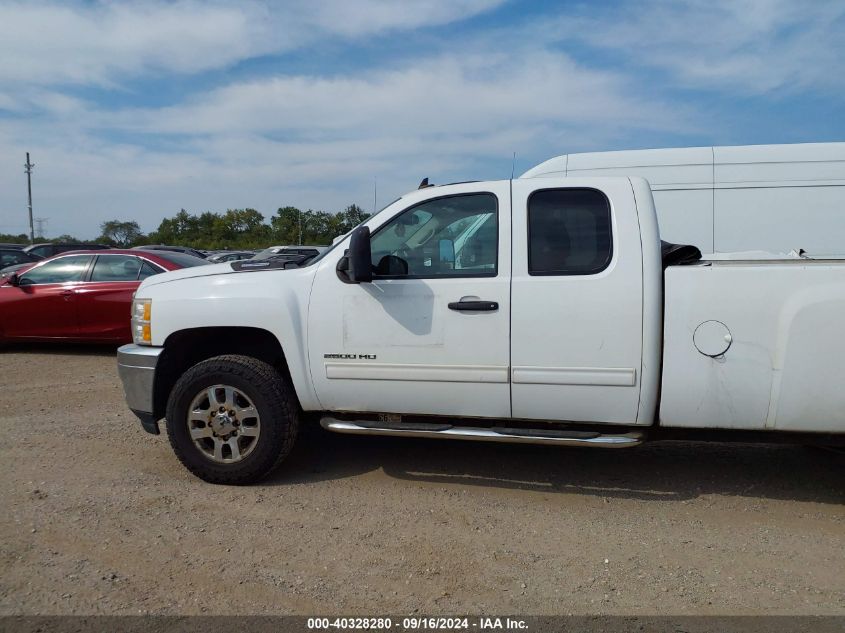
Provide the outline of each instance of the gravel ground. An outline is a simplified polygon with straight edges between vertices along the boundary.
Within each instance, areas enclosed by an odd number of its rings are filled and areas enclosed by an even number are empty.
[[[245,488],[216,487],[193,478],[174,458],[165,436],[148,436],[124,406],[112,349],[47,346],[11,348],[0,355],[0,419],[9,436],[0,449],[0,614],[312,614],[490,613],[563,614],[845,614],[845,455],[805,447],[667,443],[616,451],[335,436],[316,428],[306,433],[280,471],[263,484]]]

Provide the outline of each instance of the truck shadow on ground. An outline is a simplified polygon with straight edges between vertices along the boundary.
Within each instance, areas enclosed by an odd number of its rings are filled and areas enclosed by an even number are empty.
[[[659,442],[630,449],[571,448],[379,437],[353,437],[326,432],[319,428],[308,428],[284,466],[265,483],[272,485],[288,485],[351,477],[380,469],[394,479],[431,485],[451,485],[532,491],[552,494],[561,493],[648,501],[687,500],[710,494],[833,504],[845,504],[845,454],[819,448],[790,445],[764,445],[693,442]]]

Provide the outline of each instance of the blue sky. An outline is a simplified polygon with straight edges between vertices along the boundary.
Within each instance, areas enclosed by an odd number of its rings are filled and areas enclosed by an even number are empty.
[[[133,2],[4,2],[0,11],[0,233],[27,231],[24,155],[29,150],[36,164],[33,183],[35,216],[48,218],[47,233],[95,237],[104,219],[135,219],[146,232],[183,207],[193,212],[250,206],[269,216],[284,205],[336,211],[353,202],[371,209],[376,178],[380,205],[415,187],[427,175],[435,182],[509,177],[515,151],[517,174],[551,156],[571,152],[655,147],[845,141],[845,5],[842,1],[714,0],[619,2],[521,2],[502,0],[361,0],[201,2],[137,0]]]

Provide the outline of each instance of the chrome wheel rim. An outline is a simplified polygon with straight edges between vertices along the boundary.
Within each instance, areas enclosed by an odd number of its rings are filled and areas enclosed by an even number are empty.
[[[254,404],[244,392],[230,385],[216,384],[203,389],[193,399],[189,408],[187,423],[189,433],[194,444],[203,456],[216,463],[227,464],[237,463],[249,456],[256,447],[260,432],[260,417]]]

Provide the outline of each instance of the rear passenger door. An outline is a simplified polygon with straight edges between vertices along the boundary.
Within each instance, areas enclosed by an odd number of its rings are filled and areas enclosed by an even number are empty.
[[[97,255],[88,281],[76,288],[79,317],[79,332],[81,337],[105,340],[131,340],[130,311],[131,297],[144,277],[163,271],[160,267],[153,265],[139,257],[131,255],[105,255]]]
[[[514,418],[599,423],[636,424],[639,397],[642,350],[642,258],[638,225],[631,187],[627,180],[557,178],[513,180],[512,197],[513,221],[513,267],[511,313],[511,379],[512,413]]]

